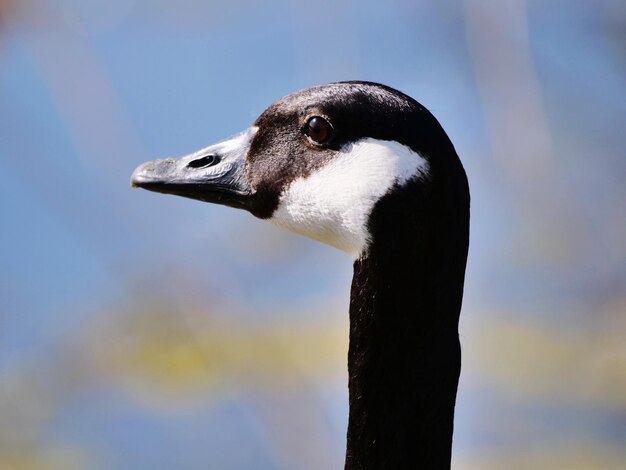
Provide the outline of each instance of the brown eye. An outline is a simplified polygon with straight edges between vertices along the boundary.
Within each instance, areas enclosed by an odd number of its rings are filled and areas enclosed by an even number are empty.
[[[309,119],[304,129],[304,133],[312,140],[317,143],[323,143],[329,140],[331,136],[332,132],[332,128],[328,121],[320,116],[315,116]]]

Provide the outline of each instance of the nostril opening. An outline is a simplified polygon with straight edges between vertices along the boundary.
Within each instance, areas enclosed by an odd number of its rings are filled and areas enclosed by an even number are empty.
[[[187,167],[196,169],[211,166],[219,162],[219,157],[216,155],[208,155],[192,161],[187,164]]]

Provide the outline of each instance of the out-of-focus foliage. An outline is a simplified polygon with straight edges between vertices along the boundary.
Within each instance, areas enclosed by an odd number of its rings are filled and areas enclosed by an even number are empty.
[[[449,133],[466,167],[472,190],[472,235],[461,331],[464,359],[455,428],[454,468],[465,469],[619,469],[626,460],[626,297],[626,167],[623,125],[626,120],[626,5],[623,1],[449,0],[438,2],[272,2],[6,0],[0,1],[0,448],[0,469],[123,469],[128,468],[313,469],[342,467],[347,417],[347,312],[351,262],[331,249],[269,227],[241,212],[129,189],[128,178],[135,165],[149,158],[186,153],[244,129],[270,103],[286,93],[318,83],[356,78],[383,82],[409,93],[433,111]]]

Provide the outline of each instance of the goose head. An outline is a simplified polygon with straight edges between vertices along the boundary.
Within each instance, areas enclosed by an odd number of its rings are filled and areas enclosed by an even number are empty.
[[[375,206],[385,195],[411,185],[428,186],[438,177],[440,161],[453,147],[433,116],[415,100],[392,88],[370,82],[341,82],[302,90],[284,97],[267,108],[248,129],[231,138],[177,159],[165,159],[144,163],[134,171],[131,181],[133,186],[246,210],[258,217],[286,229],[339,248],[357,259],[366,251],[371,241],[370,217]]]

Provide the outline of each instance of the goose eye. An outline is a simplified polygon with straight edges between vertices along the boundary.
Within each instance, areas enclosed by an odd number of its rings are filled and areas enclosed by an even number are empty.
[[[315,116],[309,119],[304,129],[304,133],[312,140],[317,143],[323,143],[329,140],[331,136],[332,132],[332,128],[330,124],[327,120],[319,116]]]

